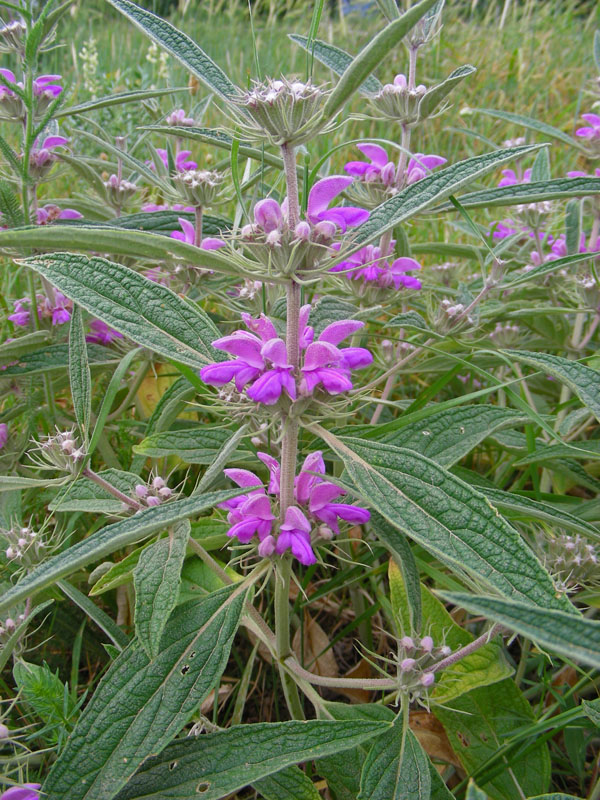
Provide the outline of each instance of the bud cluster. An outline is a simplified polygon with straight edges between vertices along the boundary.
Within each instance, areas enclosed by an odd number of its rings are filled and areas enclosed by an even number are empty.
[[[42,561],[46,554],[47,550],[47,544],[41,535],[29,526],[24,527],[13,525],[10,530],[0,530],[0,534],[8,545],[5,551],[6,558],[11,562],[15,562],[21,565],[28,566],[32,566]]]
[[[52,436],[48,436],[41,440],[34,451],[36,457],[30,452],[30,457],[37,462],[41,468],[52,468],[73,474],[77,473],[86,455],[85,449],[80,443],[75,432],[72,428],[71,431],[59,432]]]
[[[170,126],[175,127],[192,127],[195,125],[195,121],[192,117],[187,117],[184,108],[175,110],[165,118],[165,123]]]
[[[536,538],[538,548],[541,553],[543,562],[553,577],[556,586],[559,591],[566,593],[575,591],[578,587],[597,582],[599,555],[595,546],[579,535],[573,536],[564,533],[551,537],[540,531]]]
[[[123,207],[132,196],[137,192],[139,187],[134,183],[127,180],[115,174],[111,174],[108,179],[103,183],[107,193],[108,200],[112,206],[119,209]]]
[[[410,88],[405,74],[397,74],[394,79],[393,83],[385,84],[382,88],[370,101],[375,111],[384,117],[395,120],[403,125],[414,125],[419,121],[420,117],[419,107],[421,99],[427,93],[427,88],[421,84]]]
[[[268,79],[263,82],[255,82],[252,89],[239,95],[233,102],[245,112],[242,120],[236,119],[236,123],[243,129],[244,138],[256,141],[268,140],[273,145],[291,144],[298,145],[310,140],[319,131],[319,112],[327,94],[323,87],[317,86],[310,80],[305,82],[282,79]]]
[[[218,199],[221,191],[224,178],[223,174],[216,171],[193,169],[177,172],[173,177],[173,181],[179,191],[183,201],[197,207],[206,207],[214,204]]]
[[[490,337],[497,346],[501,348],[512,347],[516,345],[519,340],[520,330],[518,326],[508,323],[505,324],[497,323],[493,331],[490,333]]]
[[[27,31],[26,25],[23,20],[15,19],[6,23],[0,22],[0,52],[5,53],[17,53],[23,56],[25,45],[25,39]]]
[[[435,665],[443,659],[451,655],[452,651],[450,647],[444,644],[436,646],[433,639],[429,634],[416,641],[411,636],[405,636],[400,640],[397,657],[398,675],[401,692],[410,695],[411,700],[419,698],[432,688],[435,682]]]
[[[134,498],[144,506],[151,507],[157,506],[174,497],[174,493],[167,485],[162,477],[156,476],[150,482],[143,484],[137,484],[134,489]]]
[[[10,617],[6,618],[4,621],[0,621],[0,641],[9,639],[14,633],[20,624],[25,621],[26,615],[23,613],[18,616],[16,620]]]

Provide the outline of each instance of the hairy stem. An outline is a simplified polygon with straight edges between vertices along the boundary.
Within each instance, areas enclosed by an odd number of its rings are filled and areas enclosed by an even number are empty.
[[[194,210],[195,218],[195,232],[194,243],[196,247],[200,247],[202,243],[203,237],[203,206],[196,206]]]
[[[137,511],[142,510],[142,505],[132,498],[122,492],[96,473],[91,468],[87,467],[83,469],[82,474],[89,479],[93,481],[99,486],[121,501],[129,507]]]
[[[494,624],[488,631],[486,631],[470,643],[433,666],[431,671],[436,672],[449,666],[457,662],[468,655],[476,651],[485,645],[497,634],[502,630],[502,626],[498,624]]]

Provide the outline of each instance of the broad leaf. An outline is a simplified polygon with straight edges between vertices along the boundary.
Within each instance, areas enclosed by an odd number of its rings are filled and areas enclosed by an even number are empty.
[[[481,614],[535,641],[544,648],[596,668],[600,668],[600,621],[575,616],[553,608],[538,608],[522,602],[493,597],[471,595],[460,593],[440,593],[445,599],[477,615]]]
[[[119,794],[117,800],[159,799],[186,800],[199,794],[205,800],[219,800],[251,783],[276,772],[292,764],[308,761],[349,749],[373,737],[389,731],[391,723],[378,721],[333,721],[311,720],[305,722],[261,723],[249,725],[239,725],[217,732],[180,740],[168,746],[161,755],[147,760],[135,776]]]
[[[122,502],[97,483],[87,477],[82,477],[77,480],[68,484],[63,491],[57,493],[48,506],[50,511],[69,512],[77,511],[112,515],[120,515],[124,512]],[[106,481],[126,495],[132,495],[136,486],[141,480],[139,476],[130,472],[110,468],[97,473]]]
[[[317,39],[313,39],[297,34],[288,34],[289,38],[309,53],[316,59],[330,69],[337,75],[342,75],[352,62],[353,57],[341,49],[335,46]],[[366,79],[358,88],[359,92],[367,96],[377,94],[383,87],[380,81],[373,75],[369,75]]]
[[[531,741],[532,749],[521,756],[518,751],[513,755],[504,756],[500,768],[490,782],[485,780],[485,771],[480,777],[476,771],[489,759],[496,755],[498,749],[524,728],[532,724],[533,716],[530,706],[512,680],[507,679],[499,683],[476,689],[453,700],[444,706],[433,706],[433,712],[443,724],[453,749],[463,764],[467,775],[473,775],[479,786],[494,800],[517,800],[547,791],[550,775],[550,762],[547,743]]]
[[[422,626],[422,608],[420,576],[416,561],[407,537],[399,534],[398,530],[377,512],[372,512],[370,524],[381,540],[387,543],[391,550],[392,556],[388,572],[392,602],[392,608],[395,614],[399,613],[400,600],[397,588],[401,585],[403,604],[406,614],[399,617],[404,633],[408,634],[413,633],[420,634]],[[393,580],[397,574],[399,580]]]
[[[193,75],[211,90],[225,99],[231,99],[236,93],[236,88],[225,74],[196,43],[165,20],[136,5],[128,0],[108,0],[110,3],[148,36],[177,60]]]
[[[134,452],[145,457],[157,458],[174,455],[182,459],[185,463],[194,464],[211,464],[216,454],[232,437],[234,432],[219,425],[198,425],[194,427],[166,431],[152,434],[133,448]],[[238,451],[238,459],[248,457],[249,451],[244,452]]]
[[[127,267],[101,258],[65,253],[35,256],[21,262],[34,269],[58,288],[61,292],[107,324],[141,345],[165,356],[179,361],[197,369],[218,359],[218,354],[210,344],[220,333],[207,315],[197,306],[185,301],[169,289],[142,276]]]
[[[538,370],[557,379],[570,388],[582,402],[594,415],[600,421],[600,373],[596,370],[574,361],[548,353],[510,350],[504,350],[506,355],[515,360],[533,367]]]
[[[187,519],[171,527],[166,538],[161,539],[143,550],[134,572],[135,602],[135,627],[137,638],[151,660],[158,655],[162,636],[171,613],[177,604],[183,564],[190,532],[190,524]]]
[[[188,721],[191,714],[208,694],[225,668],[244,604],[245,590],[235,586],[224,588],[202,599],[180,606],[172,615],[162,640],[160,653],[151,661],[138,641],[134,640],[114,662],[99,684],[61,755],[42,786],[47,800],[112,800],[148,757],[160,752]]]
[[[25,354],[38,350],[43,346],[51,343],[52,337],[49,331],[41,330],[19,336],[18,338],[4,342],[0,346],[0,364],[9,364]]]
[[[453,89],[467,77],[476,71],[476,67],[469,65],[465,65],[456,69],[441,83],[433,87],[424,94],[419,103],[419,116],[423,119],[434,113],[440,104],[450,93]]]
[[[340,439],[320,429],[319,434],[342,460],[359,494],[396,528],[413,539],[443,562],[460,572],[465,571],[483,585],[492,587],[501,594],[551,608],[572,609],[568,601],[556,599],[553,583],[548,574],[515,530],[499,514],[483,495],[432,461],[412,451],[390,445],[348,438]],[[394,548],[394,541],[388,541],[389,546]]]
[[[313,782],[302,770],[295,766],[289,766],[283,770],[254,782],[253,786],[265,800],[321,800],[321,795]]]
[[[141,540],[154,533],[165,530],[168,526],[212,508],[222,502],[237,496],[247,490],[236,490],[215,492],[166,503],[161,506],[144,509],[132,517],[105,527],[60,553],[49,558],[29,572],[0,598],[0,610],[8,608],[61,578],[117,550]]]
[[[3,377],[11,376],[30,375],[66,370],[69,365],[69,346],[65,344],[55,344],[25,354],[19,357],[14,364],[9,365],[2,372]],[[120,357],[113,349],[96,344],[87,344],[88,363],[91,367],[113,363]]]

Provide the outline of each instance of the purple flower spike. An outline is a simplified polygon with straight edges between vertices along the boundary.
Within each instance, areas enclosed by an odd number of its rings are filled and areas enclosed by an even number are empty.
[[[286,510],[285,523],[281,525],[279,534],[276,545],[276,553],[281,554],[290,548],[293,555],[297,558],[299,562],[307,566],[316,563],[316,557],[312,549],[310,540],[311,524],[301,510],[295,506],[291,506]]]
[[[349,227],[354,227],[360,225],[368,219],[369,214],[367,210],[355,207],[336,207],[328,209],[329,203],[352,183],[352,178],[343,176],[330,176],[315,183],[309,194],[307,208],[307,216],[310,222],[316,225],[319,221],[329,221],[339,226],[343,233]]]
[[[0,449],[4,448],[7,443],[8,439],[8,425],[5,423],[0,423]]]
[[[447,163],[447,159],[441,156],[432,154],[428,155],[417,153],[410,160],[407,169],[407,184],[411,184],[416,182],[427,176],[432,170]]]
[[[41,784],[35,783],[27,783],[20,787],[16,786],[11,787],[0,795],[0,800],[39,800],[39,795],[38,791],[41,787]]]

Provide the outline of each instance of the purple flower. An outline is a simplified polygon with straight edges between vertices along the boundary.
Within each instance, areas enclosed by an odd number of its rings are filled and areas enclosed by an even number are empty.
[[[193,118],[186,117],[186,113],[184,109],[177,109],[170,113],[165,119],[166,124],[170,126],[181,126],[190,127],[194,126],[195,122]]]
[[[91,332],[90,334],[86,335],[86,342],[95,343],[106,345],[111,344],[114,340],[124,338],[122,334],[109,326],[101,320],[97,319],[91,321],[89,325]]]
[[[27,306],[29,303],[29,298],[22,298],[19,300],[13,301],[14,307],[14,312],[7,317],[15,326],[24,327],[28,325],[31,317],[30,310]]]
[[[28,783],[21,786],[22,787],[16,786],[11,787],[0,795],[0,800],[39,800],[38,790],[41,788],[41,784],[35,783]]]
[[[522,175],[518,175],[513,169],[504,169],[501,173],[504,177],[499,181],[498,185],[499,187],[530,183],[533,169],[529,168],[524,171]]]
[[[57,155],[53,152],[56,148],[65,146],[70,141],[66,138],[61,136],[47,136],[43,141],[41,147],[38,147],[38,141],[35,142],[30,154],[30,164],[39,171],[46,169],[57,160]]]
[[[373,283],[382,288],[404,288],[420,290],[422,286],[420,280],[408,274],[413,271],[421,269],[421,265],[414,259],[406,257],[396,259],[390,264],[387,257],[393,253],[395,242],[393,239],[389,244],[388,253],[383,257],[380,246],[368,245],[354,253],[345,261],[341,262],[330,269],[331,273],[344,271],[348,279],[361,280]],[[337,242],[332,248],[339,250],[342,246]]]
[[[33,81],[33,91],[35,97],[39,97],[54,98],[58,96],[62,93],[63,89],[58,82],[62,79],[62,75],[41,75]]]
[[[5,423],[0,423],[0,449],[4,448],[8,440],[8,425]]]
[[[394,185],[397,181],[396,166],[393,161],[389,160],[387,151],[381,146],[374,144],[360,144],[356,146],[370,161],[349,161],[343,169],[350,175],[366,182],[380,182],[389,187]],[[434,169],[448,162],[444,157],[433,154],[427,155],[418,152],[412,156],[406,169],[406,184],[412,184],[425,177]]]
[[[82,218],[82,214],[74,209],[61,209],[57,206],[53,204],[46,204],[46,205],[37,209],[36,216],[37,225],[46,225],[60,219],[78,219]]]
[[[154,204],[150,203],[142,206],[142,211],[149,213],[160,211],[169,210],[191,212],[192,214],[195,210],[193,206],[185,206],[182,204],[174,204],[172,207],[167,204]]]
[[[275,551],[280,555],[289,549],[299,562],[307,566],[316,563],[316,557],[312,548],[310,535],[312,527],[304,513],[297,506],[291,506],[286,509],[285,521],[280,527],[280,531],[276,541]]]
[[[191,155],[191,151],[183,150],[178,153],[175,157],[175,168],[177,172],[181,172],[192,169],[197,169],[197,163],[189,158]],[[164,166],[168,170],[169,166],[168,153],[167,149],[157,148],[156,151]],[[156,166],[152,160],[149,160],[145,162],[152,170],[156,170]]]
[[[189,244],[195,244],[195,228],[193,224],[184,218],[178,218],[178,221],[184,232],[174,231],[171,233],[171,237]],[[207,237],[202,240],[199,248],[206,250],[215,250],[226,246],[226,243],[220,239],[212,237]]]
[[[343,320],[328,325],[315,342],[310,343],[305,350],[303,366],[301,370],[300,393],[305,396],[312,394],[320,385],[328,393],[333,395],[351,390],[353,386],[350,376],[351,370],[365,367],[372,363],[373,358],[370,352],[364,348],[350,347],[339,349],[337,345],[363,327],[365,323],[355,320]]]
[[[600,138],[600,116],[593,113],[581,114],[583,120],[589,123],[589,126],[580,128],[575,131],[576,136],[592,141]]]
[[[596,168],[593,175],[590,174],[583,171],[571,171],[567,172],[567,176],[572,178],[579,177],[600,177],[600,168]]]
[[[15,74],[11,70],[4,68],[0,68],[0,74],[5,81],[9,83],[16,84],[22,88],[21,84],[17,83]],[[3,84],[0,84],[0,101],[5,97],[14,97],[17,95],[13,91]]]

